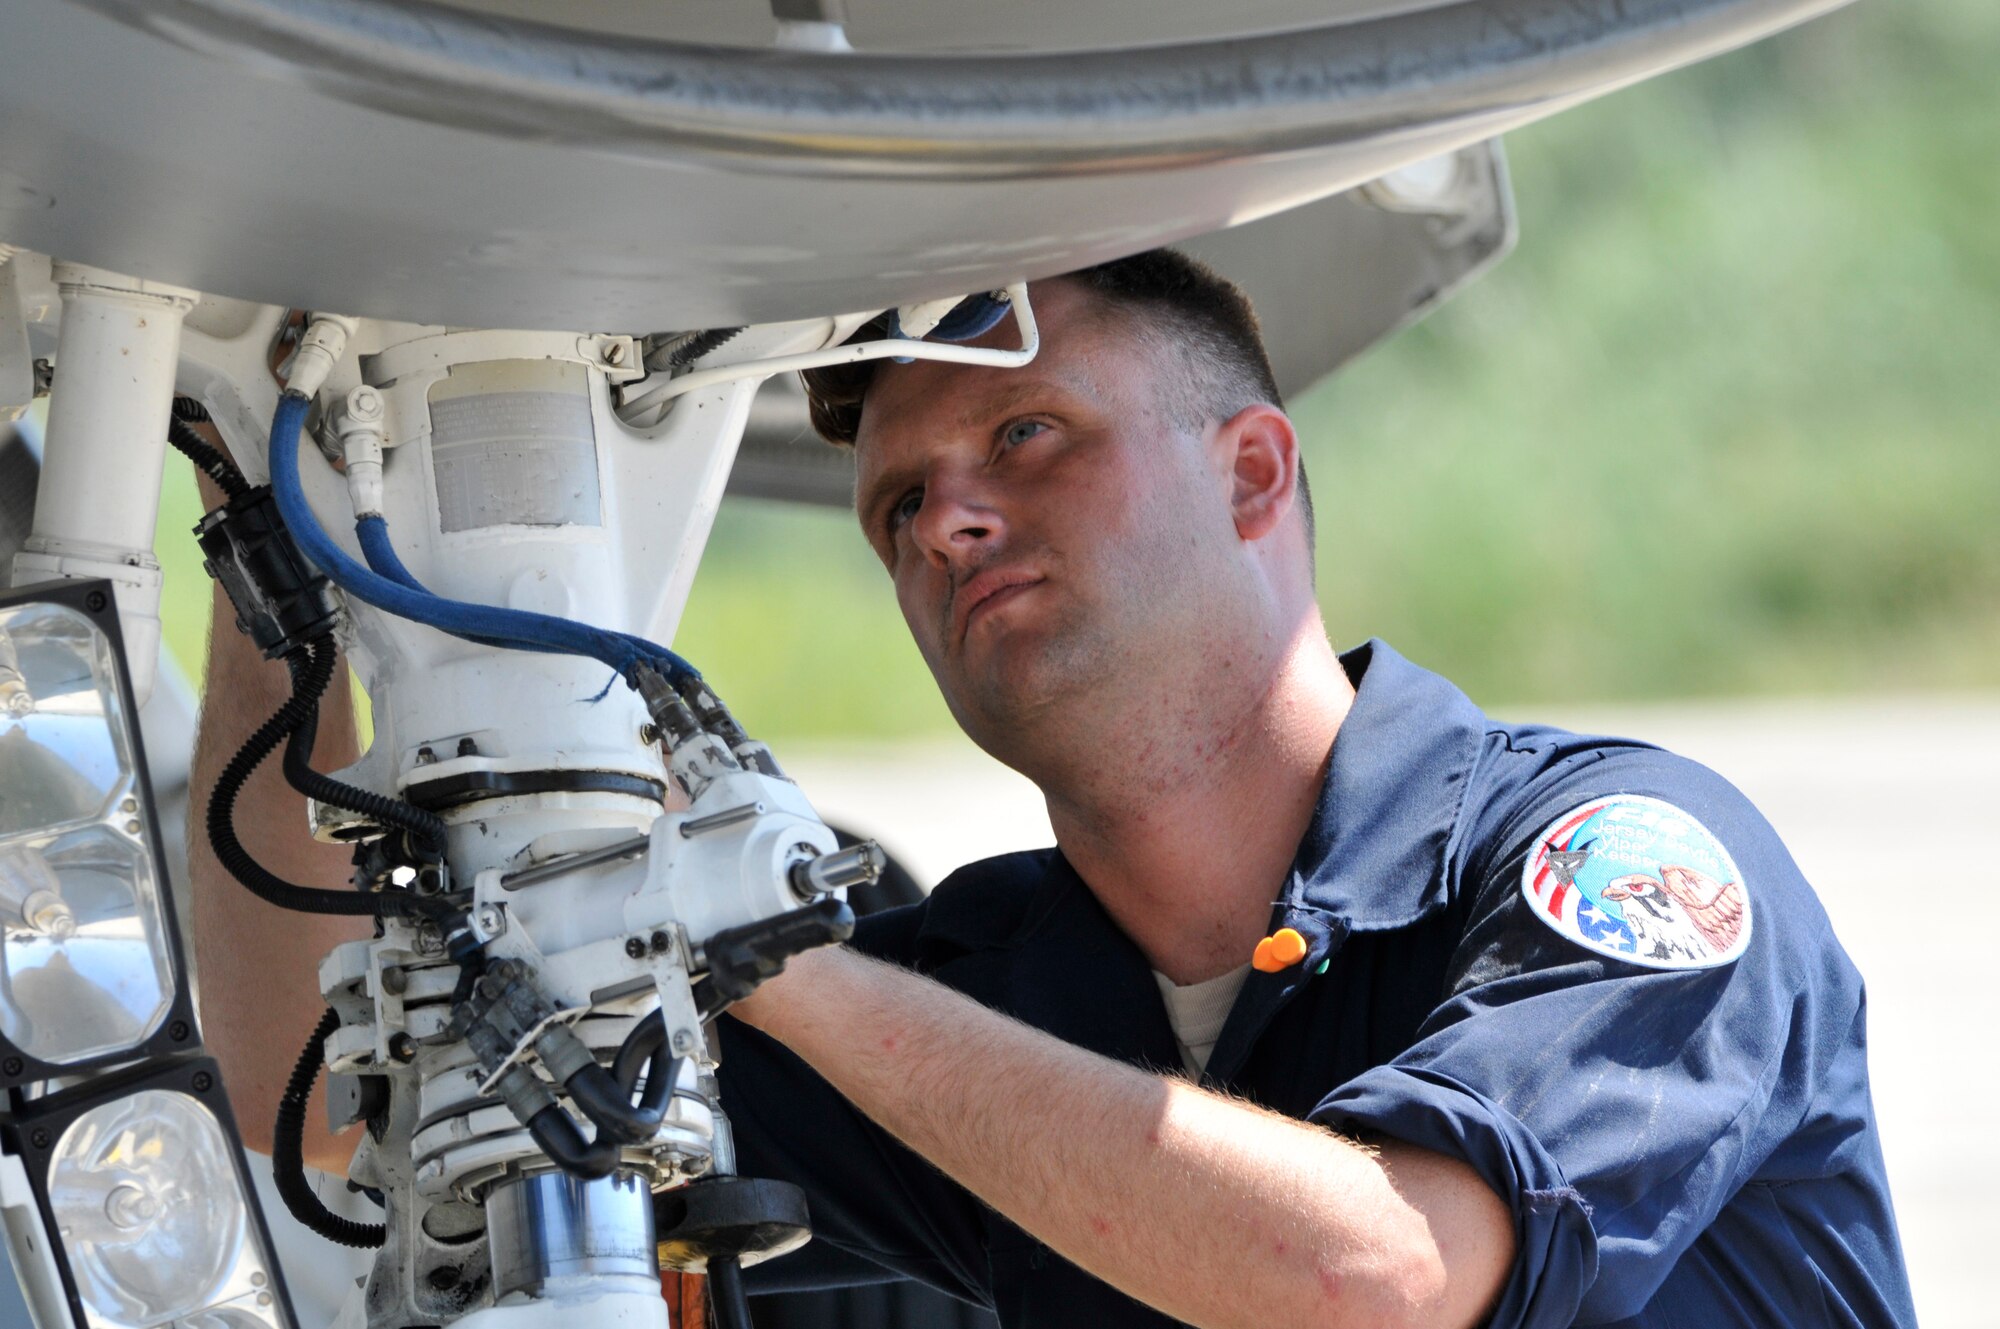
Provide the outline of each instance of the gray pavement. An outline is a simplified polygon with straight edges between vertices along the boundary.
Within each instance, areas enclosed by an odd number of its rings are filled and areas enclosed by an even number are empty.
[[[1499,708],[1499,713],[1555,721],[1576,729],[1641,737],[1704,762],[1743,788],[1773,822],[1818,890],[1842,940],[1868,980],[1873,1087],[1921,1321],[1929,1329],[1997,1329],[2000,1310],[1985,1283],[1984,1258],[2000,1227],[1988,1205],[2000,1191],[2000,981],[2000,964],[1973,904],[2000,897],[2000,859],[1991,850],[2000,830],[2000,696],[1875,700],[1740,702],[1592,709]],[[963,743],[939,742],[900,747],[785,752],[784,759],[825,815],[881,837],[927,881],[984,854],[1051,842],[1047,821],[1034,788]]]

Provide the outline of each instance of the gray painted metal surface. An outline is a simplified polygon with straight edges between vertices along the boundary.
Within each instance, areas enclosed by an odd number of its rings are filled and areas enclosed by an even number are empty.
[[[886,306],[1058,271],[1272,214],[1837,7],[1841,0],[1480,0],[1412,5],[1343,4],[1317,28],[1117,51],[823,54],[619,37],[432,5],[371,0],[12,0],[0,61],[0,240],[240,298],[435,323],[638,331],[722,325]]]
[[[1463,190],[1460,206],[1448,212],[1400,212],[1377,205],[1364,190],[1353,190],[1257,221],[1183,242],[1179,247],[1204,259],[1244,289],[1256,308],[1280,391],[1290,400],[1402,325],[1425,314],[1504,256],[1515,238],[1515,220],[1503,156],[1497,143],[1460,153]],[[804,396],[794,375],[768,381],[758,396],[728,484],[730,494],[846,506],[852,502],[852,456],[819,441],[811,430]]]

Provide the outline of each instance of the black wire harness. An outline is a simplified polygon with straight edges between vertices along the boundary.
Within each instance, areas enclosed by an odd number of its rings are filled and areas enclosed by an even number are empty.
[[[201,437],[191,425],[209,422],[209,413],[198,400],[179,395],[174,398],[169,424],[169,442],[219,486],[228,499],[236,499],[250,492],[251,486],[231,460]]]
[[[442,818],[413,804],[339,781],[313,769],[309,763],[316,740],[319,701],[325,692],[314,698],[312,710],[292,732],[285,752],[283,770],[288,783],[298,792],[321,803],[359,813],[381,826],[404,832],[413,857],[435,862],[443,853],[446,829]],[[296,653],[286,659],[293,671],[294,686],[298,687],[307,668]],[[313,642],[311,652],[335,653],[334,643],[330,635]]]
[[[338,1012],[330,1007],[319,1020],[292,1070],[279,1104],[274,1134],[272,1160],[275,1186],[290,1213],[305,1227],[328,1240],[344,1246],[363,1249],[379,1248],[386,1240],[386,1225],[357,1222],[333,1213],[311,1187],[304,1173],[303,1134],[309,1096],[324,1061],[323,1044],[341,1024]]]

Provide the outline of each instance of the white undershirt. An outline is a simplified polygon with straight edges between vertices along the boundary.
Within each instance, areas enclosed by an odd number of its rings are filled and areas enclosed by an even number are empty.
[[[1192,1077],[1199,1079],[1217,1042],[1251,967],[1248,963],[1212,979],[1181,987],[1157,971],[1153,970],[1184,1065]]]

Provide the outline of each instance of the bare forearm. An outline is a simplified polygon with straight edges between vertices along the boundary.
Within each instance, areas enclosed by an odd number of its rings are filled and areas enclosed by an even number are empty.
[[[319,961],[333,945],[367,933],[362,921],[294,913],[267,904],[234,880],[214,857],[204,828],[210,793],[220,772],[243,743],[290,695],[289,675],[281,663],[265,660],[235,627],[228,601],[217,591],[211,634],[211,654],[191,777],[190,863],[195,915],[192,929],[200,976],[201,1013],[206,1044],[221,1065],[248,1146],[268,1154],[276,1108],[289,1072],[323,1007],[316,980]],[[302,796],[285,784],[276,754],[256,771],[237,800],[235,826],[248,852],[281,877],[306,886],[339,887],[349,874],[346,851],[311,840]],[[325,769],[350,763],[356,752],[345,671],[340,670],[322,705],[315,764]],[[352,1146],[323,1133],[324,1114],[316,1107],[307,1114],[306,1157],[317,1166],[342,1169]]]
[[[748,1012],[905,1143],[1080,1267],[1179,1319],[1205,1326],[1311,1323],[1328,1325],[1471,1324],[1487,1307],[1511,1258],[1511,1226],[1503,1206],[1461,1163],[1401,1145],[1376,1155],[1321,1129],[1105,1059],[1010,1020],[924,979],[844,951],[795,960],[785,992],[759,996]]]

